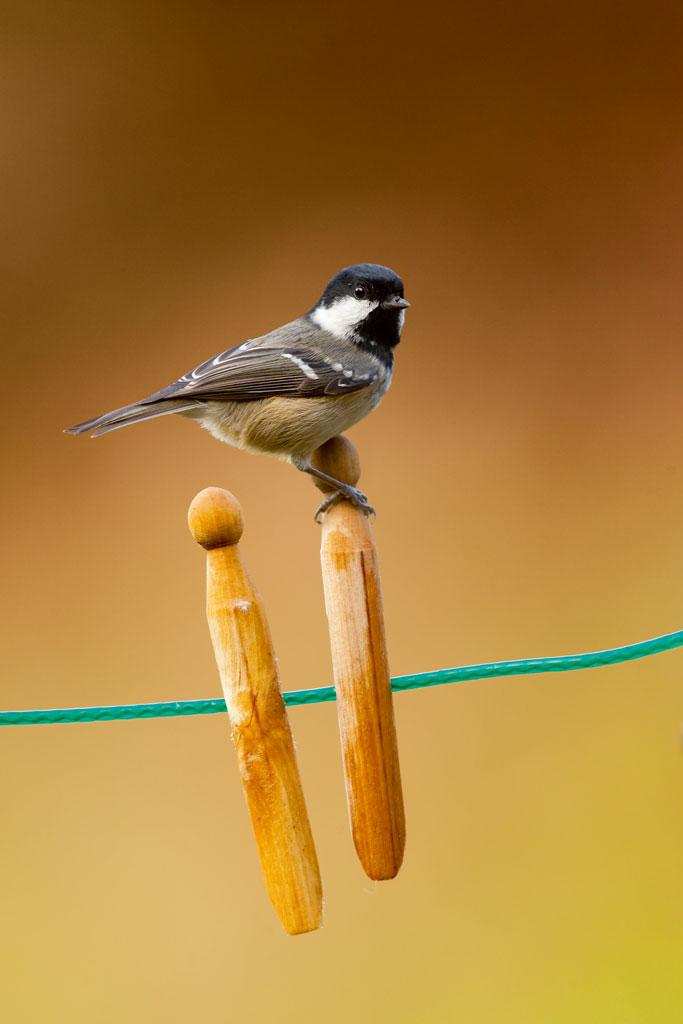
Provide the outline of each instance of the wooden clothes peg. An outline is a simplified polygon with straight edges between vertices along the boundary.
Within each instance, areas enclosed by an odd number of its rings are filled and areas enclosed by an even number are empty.
[[[207,617],[229,716],[241,775],[267,890],[279,918],[290,935],[318,929],[322,916],[322,884],[299,774],[291,732],[278,682],[278,673],[264,605],[254,588],[237,546],[243,531],[242,507],[229,491],[209,487],[198,494],[189,508],[188,521],[195,540],[207,550]]]
[[[321,563],[331,646],[348,805],[355,848],[367,876],[379,880],[395,877],[402,863],[405,845],[405,820],[384,623],[378,556],[367,517],[346,499],[330,506],[322,515]],[[312,460],[315,467],[339,481],[355,486],[361,473],[356,448],[345,438],[338,435],[317,449]],[[324,482],[315,481],[320,490],[329,490]]]

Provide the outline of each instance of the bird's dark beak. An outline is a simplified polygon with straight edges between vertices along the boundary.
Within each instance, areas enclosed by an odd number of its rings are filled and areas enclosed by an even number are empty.
[[[389,310],[402,310],[408,308],[411,304],[404,298],[398,295],[392,295],[381,303],[381,308]]]

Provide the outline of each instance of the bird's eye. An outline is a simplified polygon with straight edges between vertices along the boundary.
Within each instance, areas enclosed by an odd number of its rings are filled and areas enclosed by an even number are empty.
[[[364,299],[366,296],[366,289],[362,286],[355,286],[354,294],[357,299]]]

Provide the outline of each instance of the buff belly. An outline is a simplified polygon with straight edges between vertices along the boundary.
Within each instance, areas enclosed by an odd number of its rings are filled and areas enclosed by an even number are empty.
[[[315,449],[331,437],[344,431],[374,410],[384,396],[388,382],[381,387],[376,386],[339,397],[298,397],[294,398],[276,397],[255,401],[208,401],[186,413],[219,440],[247,451],[269,455],[298,464],[307,462]]]

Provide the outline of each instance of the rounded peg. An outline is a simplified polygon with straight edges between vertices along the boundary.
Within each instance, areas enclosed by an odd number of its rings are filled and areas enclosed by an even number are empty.
[[[321,558],[325,599],[330,638],[348,805],[354,843],[364,871],[372,880],[395,878],[403,861],[406,833],[398,751],[384,622],[379,563],[372,532],[363,510],[346,499],[334,504],[328,498],[323,504]],[[355,486],[361,473],[356,448],[342,436],[336,436],[317,449],[311,461],[314,468],[345,484]],[[324,493],[331,490],[328,481],[315,482]]]
[[[195,496],[188,513],[189,526],[195,540],[206,550],[207,576],[207,616],[243,785],[268,894],[283,925],[290,934],[298,934],[319,928],[322,916],[322,883],[296,759],[294,745],[278,680],[278,670],[265,609],[245,566],[238,543],[243,531],[242,509],[236,498],[228,491],[211,486]]]
[[[360,477],[361,471],[357,449],[348,439],[341,435],[336,435],[316,449],[311,460],[313,466],[320,471],[337,480],[355,487]],[[329,493],[334,489],[325,481],[313,478],[315,485],[325,493]]]
[[[216,487],[208,487],[197,494],[190,506],[188,513],[188,524],[194,539],[207,550],[234,545],[242,536],[244,525],[241,505],[232,493],[224,489]]]

